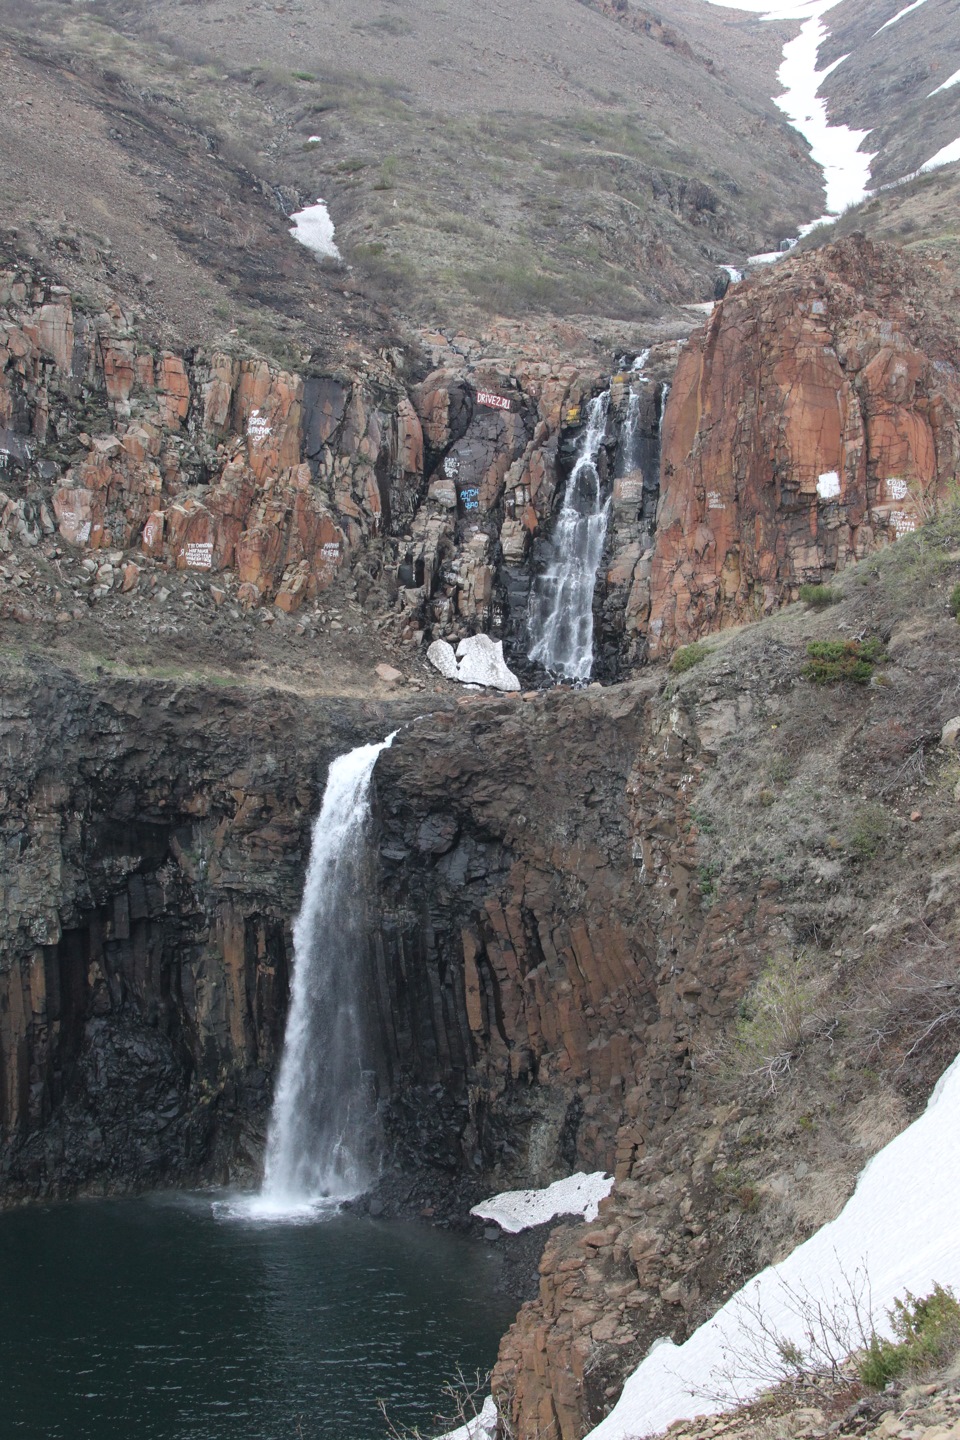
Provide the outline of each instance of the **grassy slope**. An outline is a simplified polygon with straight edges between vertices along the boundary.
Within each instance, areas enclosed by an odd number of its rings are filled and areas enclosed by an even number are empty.
[[[110,235],[115,262],[134,284],[149,265],[160,307],[184,328],[243,320],[255,304],[301,315],[309,304],[347,308],[359,288],[432,321],[532,310],[642,316],[709,293],[716,264],[782,235],[819,202],[816,170],[769,99],[783,33],[693,0],[674,0],[668,44],[571,0],[493,11],[439,9],[411,0],[386,7],[373,0],[348,7],[290,4],[93,3],[68,8],[49,0],[0,0],[0,18],[8,35],[6,91],[23,93],[24,112],[6,116],[7,142],[24,163],[0,188],[0,224],[17,225],[43,246],[61,222],[87,235]],[[320,193],[329,201],[353,275],[312,276],[284,233],[284,212]],[[179,306],[172,293],[185,277],[191,303]],[[70,113],[69,129],[56,125],[56,113]]]

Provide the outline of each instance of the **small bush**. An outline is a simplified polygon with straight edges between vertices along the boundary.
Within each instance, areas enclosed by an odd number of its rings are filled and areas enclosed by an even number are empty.
[[[802,671],[803,676],[819,684],[833,684],[847,681],[860,684],[868,684],[873,677],[875,664],[885,659],[881,642],[876,638],[863,641],[852,640],[818,641],[810,642],[807,647],[808,660]]]
[[[846,837],[846,848],[849,855],[858,859],[870,859],[875,856],[890,830],[890,822],[887,813],[881,805],[874,804],[862,807],[856,813]]]
[[[711,653],[710,647],[702,642],[695,642],[689,645],[680,647],[671,658],[669,667],[672,673],[678,674],[684,673],[703,660]]]
[[[888,1315],[897,1340],[891,1340],[873,1333],[857,1360],[856,1367],[861,1380],[872,1389],[883,1390],[889,1382],[905,1374],[914,1377],[928,1372],[949,1360],[960,1343],[960,1304],[951,1290],[936,1284],[929,1295],[918,1299],[907,1290],[904,1299],[896,1298]]]
[[[951,612],[960,624],[960,584],[956,584],[952,590],[949,601],[949,607]]]
[[[825,608],[838,602],[841,598],[841,592],[835,588],[822,584],[805,584],[800,586],[799,593],[799,600],[815,608]]]

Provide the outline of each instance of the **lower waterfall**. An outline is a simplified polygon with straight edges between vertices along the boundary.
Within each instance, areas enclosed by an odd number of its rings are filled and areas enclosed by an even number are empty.
[[[269,1126],[264,1180],[257,1208],[278,1213],[300,1210],[357,1194],[368,1179],[372,1153],[375,1106],[364,1074],[362,1021],[359,998],[362,959],[367,930],[364,905],[370,784],[377,758],[392,743],[396,732],[382,742],[360,747],[335,759],[330,765],[320,813],[315,822],[301,908],[293,926],[294,956],[290,1006],[282,1057]]]
[[[589,403],[587,423],[565,490],[563,504],[552,539],[555,557],[535,582],[530,603],[528,658],[544,667],[551,674],[576,681],[588,680],[593,666],[593,595],[608,524],[609,498],[603,499],[601,479],[596,462],[605,433],[610,396],[609,389]]]

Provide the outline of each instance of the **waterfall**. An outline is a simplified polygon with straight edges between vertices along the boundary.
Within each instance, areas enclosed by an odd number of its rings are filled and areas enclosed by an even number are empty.
[[[628,475],[640,467],[639,448],[637,442],[640,417],[640,393],[632,387],[628,393],[626,413],[622,427],[616,473],[619,476]]]
[[[360,747],[335,759],[330,765],[320,813],[314,825],[301,909],[293,925],[294,957],[290,1008],[268,1135],[264,1182],[257,1206],[260,1213],[286,1214],[308,1211],[324,1201],[345,1199],[361,1190],[367,1177],[374,1121],[374,1105],[364,1076],[362,1019],[359,995],[367,930],[365,909],[369,791],[376,759],[392,742],[396,731],[383,742]]]
[[[593,662],[593,594],[607,529],[609,498],[604,502],[596,461],[604,438],[610,395],[609,390],[590,402],[587,422],[565,490],[562,507],[552,538],[554,557],[543,573],[536,578],[531,596],[528,629],[530,644],[527,657],[555,675],[580,682],[589,679]]]

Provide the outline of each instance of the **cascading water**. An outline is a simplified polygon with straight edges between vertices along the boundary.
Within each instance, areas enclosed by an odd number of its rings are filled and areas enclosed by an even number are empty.
[[[269,1129],[264,1182],[255,1207],[260,1214],[298,1213],[357,1194],[365,1182],[371,1155],[374,1107],[364,1075],[362,1019],[359,1002],[362,957],[366,933],[364,907],[370,784],[378,755],[393,742],[393,734],[383,742],[357,748],[331,762],[320,813],[315,823],[301,909],[293,926],[294,958],[290,1009]]]
[[[528,630],[530,645],[527,657],[555,675],[576,681],[588,680],[593,665],[593,595],[608,524],[609,498],[604,501],[597,460],[605,433],[610,397],[609,389],[589,403],[587,422],[576,460],[567,482],[561,510],[552,539],[555,557],[534,583],[530,603]]]
[[[638,436],[640,420],[640,392],[632,387],[628,393],[626,412],[621,432],[616,471],[617,475],[627,475],[639,468],[640,462],[638,442]]]

